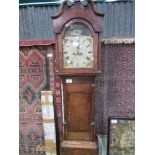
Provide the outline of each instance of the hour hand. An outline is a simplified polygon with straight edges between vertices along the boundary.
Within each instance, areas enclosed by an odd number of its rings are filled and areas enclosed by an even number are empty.
[[[84,54],[82,53],[78,53],[80,56]]]
[[[78,51],[80,48],[80,46],[77,46]]]

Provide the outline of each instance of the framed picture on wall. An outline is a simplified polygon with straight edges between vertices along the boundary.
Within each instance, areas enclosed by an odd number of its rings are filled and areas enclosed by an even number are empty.
[[[135,155],[135,119],[133,118],[114,117],[113,117],[109,117],[108,120],[108,140],[107,151],[107,155]]]

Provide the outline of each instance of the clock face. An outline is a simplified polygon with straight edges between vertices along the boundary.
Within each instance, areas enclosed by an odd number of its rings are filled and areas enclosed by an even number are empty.
[[[89,28],[85,25],[77,22],[70,25],[65,34],[65,36],[63,39],[63,67],[66,68],[93,68],[93,38],[91,35]]]
[[[63,40],[63,53],[64,67],[67,68],[92,68],[93,66],[93,38],[88,36],[77,36],[75,37],[71,36],[69,37],[65,37]]]

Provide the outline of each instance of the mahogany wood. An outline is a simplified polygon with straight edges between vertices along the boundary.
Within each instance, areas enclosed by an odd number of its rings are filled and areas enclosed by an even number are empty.
[[[77,74],[76,75],[80,74],[84,75],[84,73],[88,73],[89,74],[94,73],[98,73],[99,67],[98,61],[99,59],[99,45],[98,47],[99,40],[98,40],[99,38],[98,33],[95,33],[92,27],[89,23],[84,20],[80,19],[74,19],[70,21],[65,25],[64,26],[61,34],[58,34],[58,43],[57,41],[58,46],[57,59],[59,64],[58,68],[58,72],[56,73],[62,73],[59,75],[63,74],[61,75],[66,75],[67,73],[71,75]],[[94,59],[93,64],[93,68],[63,68],[63,38],[65,31],[71,24],[76,23],[74,22],[79,22],[84,24],[88,26],[91,32],[91,34],[93,38],[93,55]]]
[[[56,61],[57,63],[56,74],[62,76],[72,75],[75,76],[91,76],[92,73],[94,75],[100,72],[100,50],[101,52],[100,32],[102,32],[103,18],[104,14],[98,13],[96,11],[92,1],[88,0],[88,6],[83,8],[80,4],[80,2],[76,2],[75,6],[69,7],[68,8],[67,3],[65,0],[61,7],[59,14],[52,16],[53,20],[54,27],[54,31],[56,35]],[[63,39],[66,28],[68,27],[75,22],[80,22],[86,25],[87,25],[91,32],[91,36],[93,37],[93,56],[94,58],[93,63],[93,67],[91,68],[64,68],[63,65]]]
[[[103,13],[98,13],[95,8],[93,3],[92,0],[88,0],[88,5],[85,9],[85,7],[81,7],[80,2],[76,2],[76,4],[72,7],[68,7],[66,1],[63,2],[60,8],[59,14],[51,16],[52,20],[53,18],[54,31],[57,35],[57,33],[61,33],[63,26],[69,21],[73,19],[75,19],[80,18],[85,20],[92,24],[93,28],[94,28],[95,32],[102,32],[103,26],[102,28],[103,23],[103,19],[102,19],[104,15]]]

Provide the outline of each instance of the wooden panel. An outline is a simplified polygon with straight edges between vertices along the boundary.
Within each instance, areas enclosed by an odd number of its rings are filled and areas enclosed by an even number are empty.
[[[69,149],[71,150],[67,150],[63,151],[63,155],[97,155],[97,151],[86,150],[78,149]]]
[[[67,84],[65,87],[65,106],[66,108],[65,113],[65,117],[68,125],[67,134],[67,139],[73,140],[77,139],[78,140],[83,139],[87,139],[87,140],[91,138],[90,130],[91,116],[91,104],[92,89],[91,84]]]
[[[70,93],[68,96],[68,112],[69,129],[71,131],[85,131],[89,130],[90,118],[89,120],[90,110],[90,104],[88,100],[89,98],[89,94],[83,93],[84,92],[80,93],[82,92],[78,93]]]
[[[64,118],[65,122],[64,127],[64,140],[72,140],[89,141],[93,141],[95,140],[95,136],[94,131],[95,133],[94,126],[94,78],[90,77],[82,77],[84,78],[76,77],[68,77],[64,78],[63,77],[63,82],[64,102]],[[66,83],[66,79],[73,81],[70,83]]]
[[[62,150],[61,150],[63,155],[98,155],[98,148],[96,143],[92,142],[86,142],[78,141],[80,142],[74,141],[64,141],[61,145]]]
[[[76,83],[80,84],[85,83],[90,83],[88,84],[93,83],[94,83],[94,77],[84,77],[80,78],[82,77],[76,77],[78,76],[75,77],[70,76],[62,78],[64,85],[66,83],[66,79],[72,79],[72,83],[74,83],[78,84]]]

